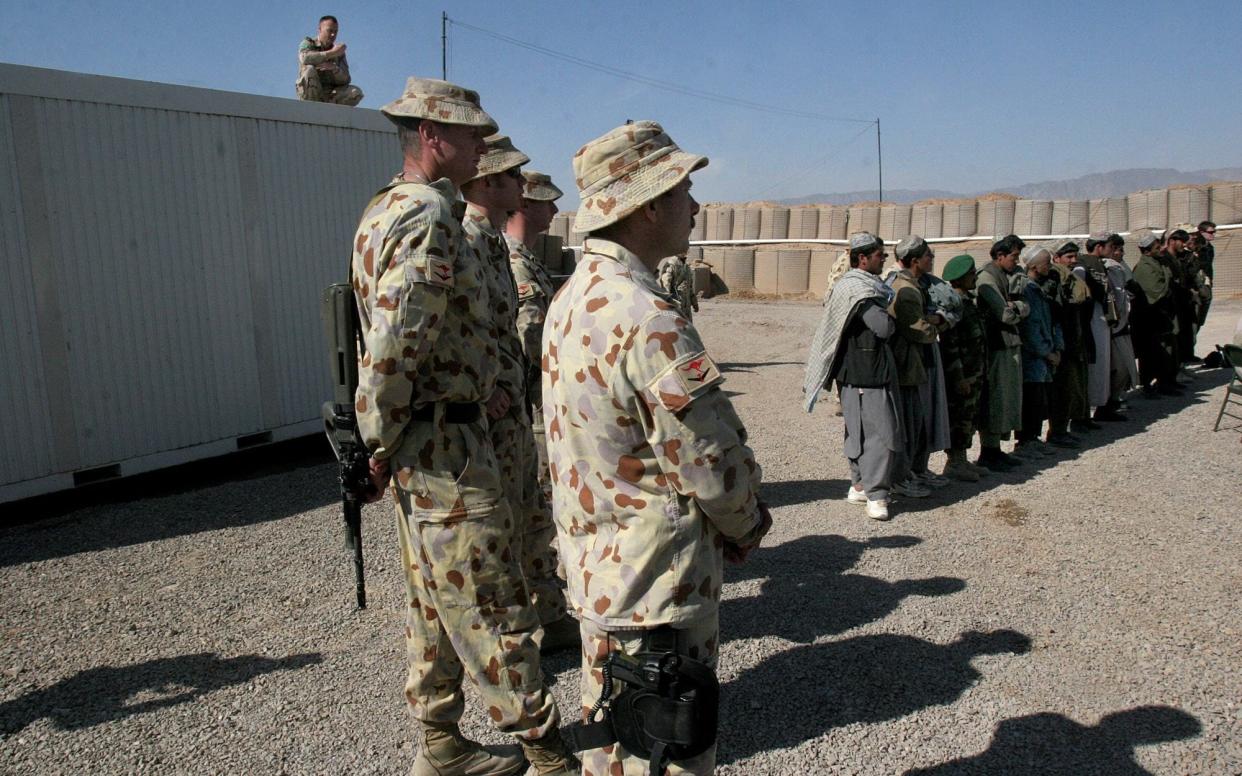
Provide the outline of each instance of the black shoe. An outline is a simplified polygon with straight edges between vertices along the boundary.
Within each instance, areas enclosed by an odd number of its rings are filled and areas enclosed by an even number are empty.
[[[1185,359],[1184,363],[1197,364],[1203,363],[1203,359],[1197,356],[1193,355]]]
[[[1084,419],[1080,420],[1075,420],[1071,422],[1071,429],[1076,432],[1083,433],[1090,431],[1102,429],[1101,425],[1089,419]]]
[[[1114,422],[1128,420],[1128,417],[1114,409],[1109,408],[1107,409],[1097,409],[1094,414],[1093,419],[1097,421]]]
[[[1178,385],[1174,384],[1167,384],[1163,385],[1159,385],[1156,390],[1160,394],[1166,396],[1178,397],[1186,395],[1184,389]]]
[[[995,472],[1000,473],[1012,471],[1021,465],[1018,459],[1008,455],[998,449],[984,449],[975,463],[977,466],[981,466]]]
[[[1150,400],[1158,399],[1160,395],[1160,391],[1154,387],[1149,385],[1143,387],[1141,390],[1143,397]]]
[[[1080,442],[1067,433],[1057,433],[1048,435],[1047,444],[1052,446],[1064,449],[1078,449],[1082,446]]]

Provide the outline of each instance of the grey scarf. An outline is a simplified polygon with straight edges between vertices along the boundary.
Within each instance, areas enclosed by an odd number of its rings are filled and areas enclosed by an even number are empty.
[[[841,336],[850,316],[860,302],[873,298],[880,298],[885,306],[891,301],[893,291],[882,283],[878,277],[854,267],[844,274],[831,288],[825,306],[825,311],[812,342],[807,362],[804,386],[804,401],[806,412],[811,412],[834,364]]]

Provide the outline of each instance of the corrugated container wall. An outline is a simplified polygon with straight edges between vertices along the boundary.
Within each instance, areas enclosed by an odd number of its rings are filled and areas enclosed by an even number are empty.
[[[328,361],[318,306],[323,287],[345,280],[352,237],[361,207],[400,164],[392,125],[374,111],[5,65],[0,65],[0,198],[0,239],[4,252],[0,358],[20,368],[2,370],[0,385],[15,433],[6,434],[0,465],[0,502],[72,486],[76,480],[123,475],[227,452],[247,443],[311,433],[321,427],[319,406],[329,395]]]

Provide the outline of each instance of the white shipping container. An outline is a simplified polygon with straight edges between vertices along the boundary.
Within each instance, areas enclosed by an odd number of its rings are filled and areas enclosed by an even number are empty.
[[[0,462],[0,502],[230,452],[244,446],[313,433],[322,427],[318,409],[331,388],[318,301],[324,286],[345,280],[354,229],[362,206],[401,166],[393,126],[377,111],[0,64],[0,202],[0,246],[4,250],[0,359],[18,367],[0,370],[0,386],[15,433],[6,434]]]

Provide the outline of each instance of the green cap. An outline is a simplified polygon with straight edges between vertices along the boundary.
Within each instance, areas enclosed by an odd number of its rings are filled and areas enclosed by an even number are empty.
[[[967,254],[963,254],[954,257],[947,262],[941,274],[942,279],[949,282],[959,279],[975,269],[975,261],[973,257]]]

